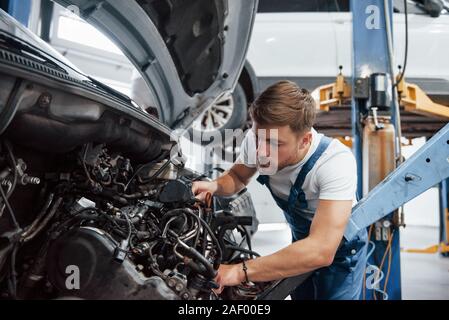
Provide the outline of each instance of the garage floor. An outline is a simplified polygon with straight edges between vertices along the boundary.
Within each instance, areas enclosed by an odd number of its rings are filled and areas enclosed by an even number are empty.
[[[430,299],[441,300],[449,299],[449,258],[443,258],[437,254],[425,254],[407,253],[403,252],[401,255],[402,289],[403,299],[411,300],[416,299]],[[276,223],[272,224],[261,224],[259,230],[254,237],[253,242],[254,249],[263,255],[271,253],[290,243],[290,232],[287,225],[283,223]],[[433,227],[419,227],[409,226],[401,231],[401,246],[404,248],[423,248],[437,243],[438,235],[438,229]]]

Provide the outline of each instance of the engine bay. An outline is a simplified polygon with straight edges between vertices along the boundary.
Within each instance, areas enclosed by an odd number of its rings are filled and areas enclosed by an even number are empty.
[[[167,159],[134,166],[133,162],[118,152],[110,152],[104,144],[86,144],[71,152],[50,156],[3,140],[1,153],[2,204],[0,214],[0,269],[0,291],[4,299],[52,299],[72,297],[87,299],[254,299],[268,284],[243,285],[226,289],[219,298],[213,291],[218,285],[213,281],[220,263],[235,263],[257,256],[251,249],[251,229],[253,218],[236,211],[235,203],[242,203],[243,194],[233,201],[233,205],[218,209],[212,196],[201,202],[197,201],[191,191],[192,180],[205,178],[184,168],[182,163]]]

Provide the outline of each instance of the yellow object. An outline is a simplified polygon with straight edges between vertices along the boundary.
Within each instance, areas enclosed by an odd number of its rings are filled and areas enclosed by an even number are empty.
[[[336,137],[336,139],[337,139],[346,146],[350,148],[352,148],[353,144],[353,141],[351,137]]]
[[[449,211],[447,207],[445,211],[446,231],[445,229],[446,237],[446,243],[449,243]]]
[[[399,94],[399,97],[402,98],[404,93],[405,83],[405,78],[403,77],[401,78],[402,73],[399,73],[396,77],[396,81],[400,80],[397,85],[397,90]]]
[[[419,253],[432,254],[440,252],[441,253],[449,253],[449,245],[448,245],[444,243],[440,243],[439,245],[430,246],[430,247],[422,249],[405,249],[401,250],[404,252],[413,253]]]
[[[433,116],[449,118],[449,107],[444,105],[433,102],[426,94],[423,90],[416,85],[405,82],[403,77],[397,86],[400,101],[405,110],[406,111],[419,114],[426,116]],[[319,111],[329,111],[330,107],[343,105],[345,102],[348,103],[352,96],[351,87],[346,81],[344,76],[340,73],[336,78],[336,82],[321,86],[315,89],[311,95],[315,97]],[[399,79],[400,75],[396,78]]]
[[[346,81],[343,75],[339,74],[336,79],[336,82],[318,87],[314,91],[311,96],[317,96],[318,99],[317,104],[317,108],[322,111],[329,111],[329,108],[333,106],[342,105],[344,101],[351,98],[351,87]]]
[[[407,111],[424,115],[436,116],[449,118],[449,107],[444,105],[439,104],[434,102],[427,96],[425,92],[421,90],[418,86],[413,84],[405,83],[399,92],[399,85],[398,88],[398,92],[400,93],[401,101],[401,105],[403,105],[405,110]]]

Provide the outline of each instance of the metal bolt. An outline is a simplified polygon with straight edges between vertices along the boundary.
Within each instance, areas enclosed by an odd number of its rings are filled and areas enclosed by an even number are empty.
[[[139,263],[136,267],[137,271],[143,271],[144,270],[144,266],[140,264]]]
[[[52,96],[48,93],[43,93],[38,99],[38,105],[43,108],[46,108],[50,106],[52,100]]]
[[[182,294],[182,298],[185,300],[188,300],[190,296],[189,295],[187,292]]]
[[[40,184],[40,179],[37,177],[32,177],[25,174],[22,179],[22,182],[24,185],[29,184],[37,185]]]
[[[170,279],[168,282],[168,286],[170,287],[174,287],[176,284],[175,280],[174,279]]]
[[[181,292],[179,291],[183,290],[183,286],[184,287],[181,283],[178,283],[175,288],[176,291]]]

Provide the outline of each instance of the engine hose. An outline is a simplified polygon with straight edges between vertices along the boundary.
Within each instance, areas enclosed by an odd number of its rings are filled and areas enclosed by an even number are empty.
[[[42,231],[42,230],[54,216],[59,208],[63,200],[62,196],[55,201],[55,202],[53,206],[50,210],[49,212],[38,226],[29,234],[25,237],[22,237],[22,242],[27,242],[31,240]]]
[[[4,144],[7,150],[10,162],[14,172],[13,180],[11,188],[9,189],[6,195],[8,199],[14,191],[17,184],[18,176],[17,167],[17,163],[14,155],[12,149],[11,143],[7,140],[6,141],[5,139]]]
[[[11,266],[10,264],[9,280],[8,285],[9,283],[9,289],[11,297],[13,300],[17,299],[17,280],[16,263],[16,259],[18,248],[18,244],[15,244],[11,254],[10,260]]]
[[[205,272],[201,273],[201,274],[210,279],[214,279],[215,278],[217,273],[212,264],[201,254],[194,248],[191,247],[186,244],[177,237],[177,240],[185,252],[185,255],[190,258],[197,260],[205,267]],[[176,236],[176,235],[173,231],[169,230],[169,232],[173,234],[172,235]]]
[[[30,148],[36,149],[44,152],[57,153],[63,153],[70,152],[83,145],[92,141],[105,144],[112,150],[122,150],[124,154],[131,158],[138,163],[147,163],[156,159],[163,153],[162,144],[156,133],[152,134],[148,133],[144,134],[136,131],[125,124],[121,125],[118,117],[112,114],[104,114],[97,122],[76,122],[72,123],[59,121],[51,118],[45,114],[22,113],[16,116],[6,131],[6,135],[14,142]],[[36,136],[35,132],[40,132]]]
[[[246,253],[252,256],[259,257],[260,257],[260,253],[259,255],[257,252],[247,249],[236,246],[228,246],[227,244],[226,248],[231,250],[238,251],[244,253]]]
[[[203,264],[199,264],[194,261],[195,260],[190,259],[189,260],[186,264],[189,268],[190,267],[195,273],[203,275],[208,272],[207,271]]]
[[[54,193],[50,193],[45,202],[41,210],[38,215],[29,227],[28,226],[24,232],[23,232],[21,236],[22,238],[26,238],[28,235],[34,231],[38,224],[47,212],[50,207],[54,197]]]
[[[214,264],[214,268],[217,269],[221,263],[223,256],[222,247],[221,249],[220,243],[217,239],[215,235],[208,224],[201,218],[196,215],[195,214],[191,209],[187,208],[182,208],[184,209],[175,209],[168,212],[166,213],[179,212],[183,212],[198,218],[200,222],[207,231],[209,234],[213,242],[215,242],[217,246],[216,245],[217,253],[217,257],[215,260]]]
[[[183,217],[184,219],[183,223],[181,227],[177,226],[175,227],[179,230],[178,232],[182,234],[187,224],[187,216],[183,213],[185,212],[175,211],[177,210],[181,210],[183,209],[178,209],[167,212],[162,218],[161,225],[165,225],[173,223],[172,222],[177,220],[177,218]],[[184,215],[180,215],[181,212]]]
[[[126,219],[115,217],[111,217],[118,223],[123,224],[127,224],[128,222],[128,220]],[[140,222],[140,217],[136,216],[134,217],[129,219],[132,224],[134,225]]]

